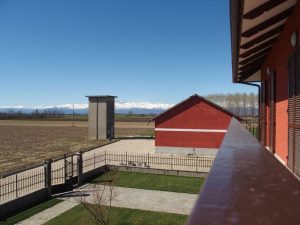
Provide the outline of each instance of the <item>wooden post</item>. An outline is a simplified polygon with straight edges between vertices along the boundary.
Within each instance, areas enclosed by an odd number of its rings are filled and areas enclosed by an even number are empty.
[[[51,169],[52,159],[49,160],[44,162],[44,172],[45,182],[45,186],[48,192],[48,197],[51,197],[52,193],[51,178]]]

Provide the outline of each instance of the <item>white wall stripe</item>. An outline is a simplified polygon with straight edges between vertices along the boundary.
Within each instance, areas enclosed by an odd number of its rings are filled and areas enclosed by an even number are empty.
[[[184,132],[211,132],[226,133],[227,131],[228,130],[216,129],[187,129],[171,128],[155,128],[155,131],[163,131]]]

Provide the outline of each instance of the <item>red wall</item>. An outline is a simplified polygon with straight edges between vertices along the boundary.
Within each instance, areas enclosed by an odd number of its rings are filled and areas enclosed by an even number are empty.
[[[156,131],[155,134],[155,145],[158,146],[182,147],[203,148],[219,148],[223,140],[225,133],[202,133],[194,132],[176,132]]]
[[[287,68],[289,55],[294,51],[290,43],[290,38],[292,33],[297,30],[300,36],[300,0],[296,4],[293,15],[290,16],[286,22],[284,30],[281,33],[278,40],[274,45],[271,52],[268,57],[262,69],[262,76],[264,80],[269,81],[269,79],[266,73],[266,69],[268,66],[276,72],[276,123],[275,146],[275,152],[283,161],[287,162],[288,148],[288,116],[287,112],[288,102],[288,72]],[[269,132],[269,120],[267,120],[266,136]],[[266,108],[267,114],[269,111],[269,107],[267,103]],[[267,146],[270,140],[267,137]],[[298,43],[300,42],[300,38],[298,38]]]
[[[194,129],[227,129],[232,116],[216,108],[210,104],[196,97],[192,97],[191,99],[176,107],[155,120],[155,128],[171,128]],[[208,132],[186,132],[164,131],[155,131],[155,142],[156,146],[190,147],[201,148],[219,148],[226,133]]]

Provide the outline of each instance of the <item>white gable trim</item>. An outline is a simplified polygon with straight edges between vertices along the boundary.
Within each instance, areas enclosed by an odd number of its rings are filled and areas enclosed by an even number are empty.
[[[220,129],[187,129],[171,128],[155,128],[155,131],[162,131],[179,132],[204,132],[221,133],[226,133],[227,131],[228,130]]]

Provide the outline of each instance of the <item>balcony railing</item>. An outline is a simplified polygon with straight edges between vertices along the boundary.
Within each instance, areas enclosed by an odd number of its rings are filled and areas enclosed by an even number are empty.
[[[232,119],[226,136],[214,162],[208,178],[200,194],[189,220],[188,225],[217,225],[221,224],[250,225],[258,225],[262,224],[279,225],[286,224],[293,225],[300,224],[300,183],[298,179],[268,151],[258,142],[256,138],[247,131],[236,119]]]

